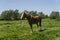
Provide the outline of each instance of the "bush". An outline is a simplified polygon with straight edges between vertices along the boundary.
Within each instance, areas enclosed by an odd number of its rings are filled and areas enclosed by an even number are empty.
[[[59,17],[55,19],[58,21],[60,21],[60,17]]]
[[[52,11],[50,15],[50,19],[55,19],[59,17],[59,12],[57,11]]]

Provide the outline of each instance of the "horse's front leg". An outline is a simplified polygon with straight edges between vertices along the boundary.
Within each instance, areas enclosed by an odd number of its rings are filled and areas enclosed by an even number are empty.
[[[39,27],[37,22],[37,29]]]
[[[33,32],[32,24],[30,23],[28,24],[30,25],[32,32]]]

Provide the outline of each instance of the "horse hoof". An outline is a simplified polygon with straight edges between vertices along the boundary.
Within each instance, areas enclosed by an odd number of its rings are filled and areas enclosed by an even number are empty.
[[[45,30],[39,30],[41,32]]]

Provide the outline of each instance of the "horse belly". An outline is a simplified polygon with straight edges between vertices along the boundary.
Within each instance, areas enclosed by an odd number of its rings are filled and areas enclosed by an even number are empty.
[[[32,20],[31,22],[34,24],[38,23],[38,20]]]

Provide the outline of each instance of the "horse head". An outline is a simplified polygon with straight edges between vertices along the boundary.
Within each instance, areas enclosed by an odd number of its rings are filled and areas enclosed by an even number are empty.
[[[26,16],[26,12],[23,12],[21,15],[21,19],[25,18]]]

